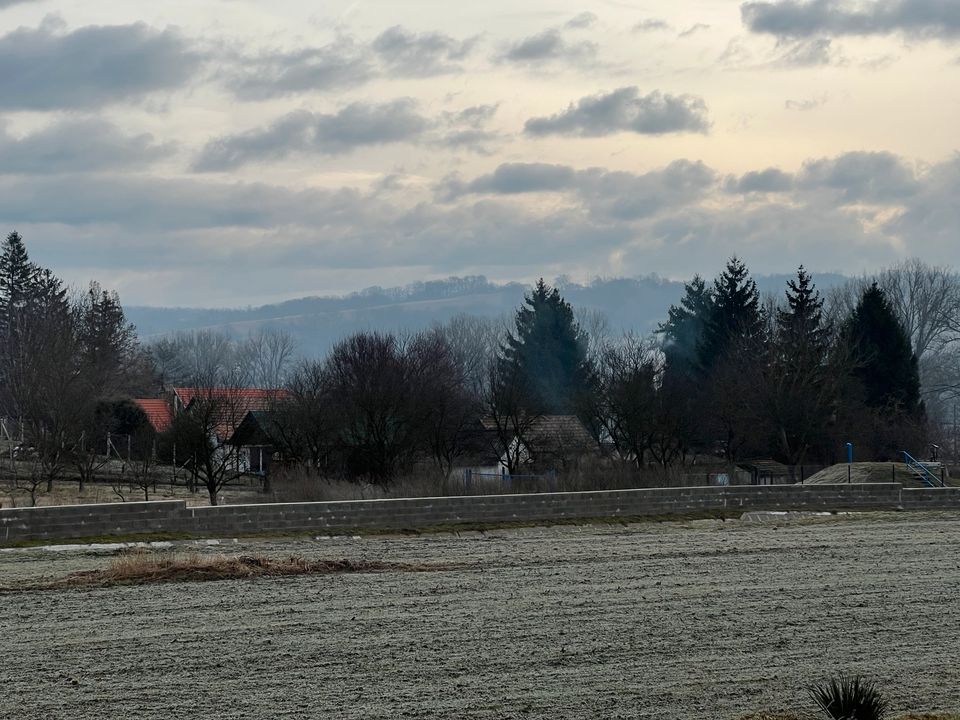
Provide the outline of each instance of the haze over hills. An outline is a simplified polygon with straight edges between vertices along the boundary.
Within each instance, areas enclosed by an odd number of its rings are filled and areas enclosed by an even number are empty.
[[[256,307],[229,309],[148,307],[129,307],[126,312],[145,342],[167,334],[202,329],[218,330],[237,337],[264,328],[278,328],[289,332],[297,341],[300,352],[305,355],[323,354],[341,338],[360,330],[396,331],[421,329],[463,313],[487,317],[509,317],[520,304],[529,286],[519,283],[498,284],[481,275],[424,282],[393,288],[372,287],[346,296],[307,297]],[[648,334],[665,318],[668,308],[683,295],[683,282],[648,275],[644,277],[597,279],[585,285],[558,279],[555,283],[575,308],[602,312],[607,318],[611,332],[631,331]],[[761,293],[782,293],[789,275],[769,275],[755,277]],[[842,275],[828,273],[816,276],[818,286],[824,291],[845,281]]]

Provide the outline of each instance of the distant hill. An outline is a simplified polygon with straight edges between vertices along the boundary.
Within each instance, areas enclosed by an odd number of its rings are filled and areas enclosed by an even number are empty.
[[[341,297],[307,297],[264,306],[241,309],[130,307],[126,309],[128,317],[136,325],[141,338],[146,341],[171,333],[201,329],[212,329],[239,336],[266,327],[281,328],[295,337],[304,356],[322,354],[341,338],[360,330],[416,330],[444,322],[461,313],[490,317],[509,316],[519,306],[528,287],[518,283],[496,284],[481,275],[418,283],[396,288],[373,287]],[[557,283],[565,297],[574,307],[600,311],[607,317],[611,331],[652,332],[665,317],[669,307],[682,296],[684,283],[651,275],[646,277],[601,279],[583,285],[561,281]],[[760,291],[781,294],[789,275],[773,275],[756,277]],[[843,275],[827,274],[816,277],[818,286],[825,290],[844,281]]]

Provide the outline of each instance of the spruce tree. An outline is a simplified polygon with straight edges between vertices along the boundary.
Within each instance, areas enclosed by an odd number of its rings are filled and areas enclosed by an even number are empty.
[[[575,412],[582,394],[590,390],[592,373],[587,357],[587,339],[575,321],[572,307],[561,296],[557,288],[551,288],[541,279],[516,313],[514,333],[509,336],[503,349],[503,363],[514,364],[528,385],[535,407],[529,408],[531,412],[550,414],[571,414]]]
[[[713,309],[713,299],[711,291],[704,280],[700,275],[695,275],[691,282],[685,284],[685,293],[679,304],[670,306],[667,321],[661,324],[657,330],[664,336],[664,350],[668,366],[672,370],[689,374],[697,367],[698,347],[702,341],[705,327],[711,316]]]
[[[818,364],[822,362],[827,351],[830,329],[823,316],[824,301],[806,269],[800,265],[796,280],[788,280],[786,295],[786,307],[779,309],[776,315],[776,327],[779,338],[779,344],[787,359],[793,362],[809,361]]]
[[[856,364],[853,373],[863,386],[865,402],[870,408],[896,410],[914,414],[920,410],[920,384],[917,358],[913,351],[909,337],[878,283],[873,283],[863,294],[846,325],[844,334],[853,353]]]
[[[763,314],[758,290],[743,262],[734,256],[728,262],[725,269],[714,283],[712,310],[704,330],[697,354],[701,371],[708,372],[719,362],[727,357],[735,347],[749,345],[763,337]]]
[[[34,292],[39,270],[31,263],[22,237],[15,231],[7,236],[0,251],[0,336],[8,345],[15,341],[14,334],[20,314],[26,309]]]

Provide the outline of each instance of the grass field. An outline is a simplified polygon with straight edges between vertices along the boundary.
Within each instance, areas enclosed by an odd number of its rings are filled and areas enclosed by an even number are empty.
[[[771,523],[708,520],[614,526],[539,528],[445,535],[244,542],[185,551],[399,564],[385,572],[268,577],[239,580],[75,588],[0,594],[0,634],[7,652],[0,666],[0,718],[38,718],[564,718],[731,719],[762,712],[810,711],[804,687],[840,670],[864,674],[884,687],[897,713],[960,710],[960,552],[956,534],[960,513],[876,514]],[[107,551],[39,551],[0,551],[0,586],[17,587],[107,567],[113,558]],[[424,565],[440,569],[414,572],[403,569]]]

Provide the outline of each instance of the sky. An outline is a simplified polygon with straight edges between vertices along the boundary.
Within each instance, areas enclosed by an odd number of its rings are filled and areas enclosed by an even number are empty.
[[[163,0],[0,0],[0,230],[21,232],[33,259],[80,288],[92,279],[119,292],[125,305],[242,306],[476,273],[498,281],[658,274],[680,279],[715,273],[735,253],[757,273],[789,273],[802,263],[814,271],[866,272],[915,256],[936,264],[960,264],[960,3],[953,0],[493,0],[464,4],[445,0]]]

